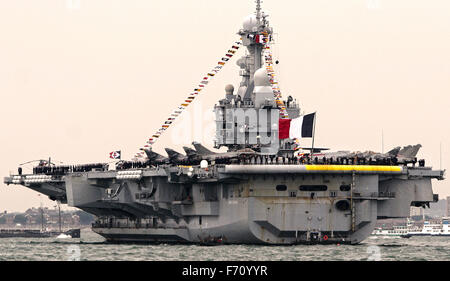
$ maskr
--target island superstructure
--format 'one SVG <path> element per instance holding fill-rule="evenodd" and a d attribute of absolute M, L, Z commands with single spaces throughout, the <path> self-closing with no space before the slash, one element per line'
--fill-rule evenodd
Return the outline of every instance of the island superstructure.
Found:
<path fill-rule="evenodd" d="M 266 51 L 272 41 L 273 31 L 257 0 L 257 12 L 247 17 L 239 31 L 240 43 L 248 51 L 237 62 L 242 80 L 236 91 L 232 85 L 226 86 L 225 95 L 215 106 L 216 122 L 216 136 L 214 147 L 228 147 L 227 153 L 212 152 L 196 142 L 193 148 L 185 147 L 186 155 L 167 148 L 168 157 L 157 154 L 150 148 L 143 149 L 147 157 L 133 162 L 120 161 L 112 171 L 104 164 L 73 166 L 45 166 L 35 168 L 33 174 L 17 174 L 5 178 L 4 183 L 22 185 L 46 195 L 53 200 L 57 200 L 95 215 L 97 219 L 91 229 L 112 242 L 236 243 L 247 244 L 345 243 L 356 244 L 368 237 L 374 229 L 377 219 L 408 217 L 410 206 L 427 206 L 438 199 L 432 190 L 431 179 L 444 179 L 444 171 L 434 170 L 415 158 L 420 145 L 395 149 L 386 154 L 337 152 L 325 153 L 311 147 L 308 153 L 298 154 L 298 144 L 291 137 L 282 137 L 282 124 L 303 119 L 298 103 L 291 96 L 284 100 L 274 83 L 271 56 Z"/>

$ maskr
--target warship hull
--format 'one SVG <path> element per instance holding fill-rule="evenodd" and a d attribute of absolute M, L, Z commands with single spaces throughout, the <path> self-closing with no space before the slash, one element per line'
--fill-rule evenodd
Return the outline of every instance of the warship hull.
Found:
<path fill-rule="evenodd" d="M 327 165 L 316 165 L 315 169 L 322 168 L 317 171 L 307 170 L 308 166 L 288 165 L 230 165 L 218 169 L 216 178 L 210 178 L 210 182 L 192 184 L 193 202 L 178 201 L 167 202 L 165 211 L 169 211 L 172 218 L 166 217 L 165 222 L 157 220 L 155 224 L 150 219 L 123 220 L 116 218 L 93 226 L 93 230 L 110 241 L 201 243 L 256 244 L 341 243 L 357 244 L 369 236 L 375 226 L 377 218 L 396 218 L 409 216 L 410 205 L 424 204 L 434 200 L 431 188 L 431 178 L 426 176 L 418 178 L 405 178 L 403 168 L 386 166 L 377 168 L 371 167 L 335 167 L 334 171 Z M 433 175 L 432 171 L 419 168 L 420 173 L 428 172 L 429 176 Z M 146 202 L 150 206 L 159 205 Z M 408 173 L 414 173 L 412 168 Z"/>
<path fill-rule="evenodd" d="M 294 164 L 268 165 L 242 164 L 238 165 L 218 165 L 203 169 L 199 167 L 164 167 L 118 171 L 95 171 L 55 176 L 45 182 L 31 182 L 23 175 L 5 179 L 6 183 L 16 182 L 48 194 L 55 195 L 55 186 L 59 186 L 60 201 L 66 199 L 69 206 L 77 207 L 97 216 L 97 220 L 92 226 L 92 230 L 113 242 L 228 244 L 288 244 L 340 243 L 357 244 L 372 234 L 377 219 L 408 217 L 410 206 L 423 206 L 438 199 L 431 189 L 431 178 L 443 178 L 443 172 L 424 167 L 351 165 L 302 165 Z"/>

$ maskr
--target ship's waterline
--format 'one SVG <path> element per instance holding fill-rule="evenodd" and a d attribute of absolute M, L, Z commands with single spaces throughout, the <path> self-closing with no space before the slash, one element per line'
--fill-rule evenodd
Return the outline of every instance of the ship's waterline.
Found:
<path fill-rule="evenodd" d="M 124 261 L 249 261 L 383 261 L 412 261 L 417 260 L 450 261 L 450 254 L 448 250 L 450 246 L 450 239 L 446 237 L 413 237 L 409 239 L 398 238 L 372 237 L 357 245 L 306 245 L 284 246 L 238 245 L 226 245 L 211 247 L 195 245 L 178 244 L 174 245 L 168 244 L 145 245 L 139 244 L 116 244 L 106 243 L 104 238 L 88 230 L 82 230 L 81 239 L 63 240 L 40 238 L 36 239 L 28 238 L 10 238 L 0 239 L 0 261 L 26 261 L 30 260 L 35 261 L 47 260 L 52 261 L 94 261 L 101 260 Z"/>

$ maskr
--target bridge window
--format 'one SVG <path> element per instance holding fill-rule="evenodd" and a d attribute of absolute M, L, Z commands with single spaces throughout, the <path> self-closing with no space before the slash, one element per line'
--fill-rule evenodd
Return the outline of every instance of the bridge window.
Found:
<path fill-rule="evenodd" d="M 277 185 L 276 188 L 277 191 L 286 191 L 287 190 L 287 186 L 285 185 Z"/>
<path fill-rule="evenodd" d="M 300 191 L 326 191 L 328 187 L 325 185 L 302 185 L 299 187 Z"/>
<path fill-rule="evenodd" d="M 350 191 L 351 187 L 350 185 L 341 185 L 340 188 L 341 191 Z"/>

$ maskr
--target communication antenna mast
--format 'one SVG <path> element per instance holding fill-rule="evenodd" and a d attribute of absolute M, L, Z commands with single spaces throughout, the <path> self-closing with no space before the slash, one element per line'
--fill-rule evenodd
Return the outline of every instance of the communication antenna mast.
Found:
<path fill-rule="evenodd" d="M 262 1 L 260 0 L 256 0 L 256 18 L 259 24 L 261 17 L 261 5 Z"/>
<path fill-rule="evenodd" d="M 58 199 L 57 203 L 58 209 L 59 225 L 59 232 L 62 233 L 61 218 L 61 213 L 60 202 Z"/>
<path fill-rule="evenodd" d="M 40 199 L 40 206 L 41 222 L 41 232 L 45 231 L 44 230 L 44 220 L 43 205 L 41 194 L 38 194 L 38 195 Z"/>

